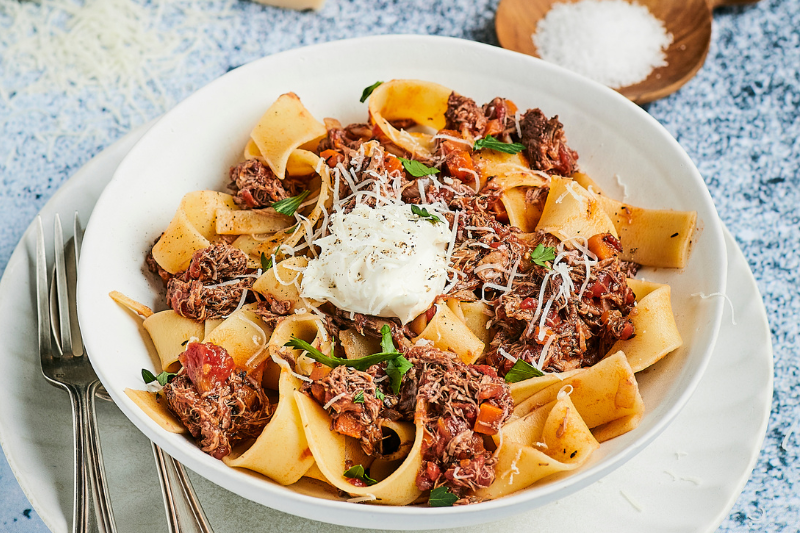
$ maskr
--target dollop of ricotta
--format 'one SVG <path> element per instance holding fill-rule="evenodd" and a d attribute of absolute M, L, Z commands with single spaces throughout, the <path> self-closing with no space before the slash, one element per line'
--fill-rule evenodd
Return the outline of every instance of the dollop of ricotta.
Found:
<path fill-rule="evenodd" d="M 452 238 L 452 233 L 443 215 L 432 206 L 422 206 L 441 220 L 433 224 L 429 219 L 412 214 L 411 205 L 399 203 L 372 207 L 363 204 L 355 206 L 349 213 L 337 212 L 332 215 L 329 228 L 330 234 L 313 242 L 321 251 L 317 258 L 310 260 L 302 275 L 301 296 L 308 298 L 327 301 L 343 310 L 383 317 L 397 317 L 405 324 L 430 307 L 434 300 L 444 289 L 447 279 L 447 248 Z"/>

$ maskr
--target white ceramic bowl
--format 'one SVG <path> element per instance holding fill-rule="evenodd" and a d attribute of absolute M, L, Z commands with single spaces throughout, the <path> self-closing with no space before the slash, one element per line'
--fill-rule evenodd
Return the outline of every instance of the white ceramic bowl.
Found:
<path fill-rule="evenodd" d="M 200 90 L 164 116 L 129 153 L 99 200 L 86 231 L 79 273 L 78 302 L 84 341 L 98 375 L 120 409 L 142 432 L 191 469 L 243 497 L 295 515 L 347 526 L 416 529 L 459 526 L 494 520 L 544 504 L 585 487 L 630 459 L 664 430 L 690 397 L 709 360 L 719 327 L 723 303 L 722 298 L 701 299 L 691 294 L 725 292 L 726 257 L 721 225 L 707 189 L 693 163 L 669 133 L 648 114 L 612 90 L 537 59 L 474 42 L 429 36 L 384 36 L 341 41 L 280 53 L 238 68 Z M 125 387 L 142 388 L 141 368 L 154 368 L 149 339 L 137 320 L 107 297 L 114 289 L 161 310 L 164 306 L 159 290 L 144 267 L 145 253 L 170 221 L 184 193 L 201 189 L 224 189 L 228 167 L 237 161 L 255 123 L 279 94 L 294 91 L 317 118 L 336 117 L 344 123 L 367 120 L 367 106 L 358 102 L 362 89 L 376 81 L 412 77 L 437 82 L 483 103 L 498 95 L 512 99 L 522 109 L 539 106 L 548 116 L 557 114 L 565 126 L 570 146 L 579 152 L 581 169 L 593 177 L 612 196 L 622 197 L 623 190 L 613 176 L 619 175 L 634 206 L 698 211 L 700 230 L 686 270 L 645 269 L 640 276 L 672 285 L 674 312 L 685 346 L 637 377 L 648 410 L 638 429 L 603 444 L 582 469 L 565 477 L 550 479 L 506 498 L 458 508 L 388 507 L 337 502 L 307 486 L 282 487 L 260 475 L 230 468 L 205 454 L 189 439 L 163 431 L 123 394 Z"/>

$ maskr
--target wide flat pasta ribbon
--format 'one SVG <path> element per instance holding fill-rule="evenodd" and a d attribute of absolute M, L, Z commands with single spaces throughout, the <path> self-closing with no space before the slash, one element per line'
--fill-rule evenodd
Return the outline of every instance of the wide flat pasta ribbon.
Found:
<path fill-rule="evenodd" d="M 543 231 L 554 235 L 563 241 L 576 237 L 583 237 L 587 239 L 597 234 L 609 233 L 617 237 L 617 232 L 610 218 L 601 207 L 597 198 L 577 183 L 570 179 L 553 176 L 551 180 L 550 190 L 539 222 L 535 230 Z"/>
<path fill-rule="evenodd" d="M 417 425 L 414 444 L 406 458 L 394 472 L 385 479 L 372 486 L 358 487 L 351 484 L 342 474 L 350 467 L 346 465 L 347 458 L 345 436 L 331 430 L 330 418 L 323 408 L 312 399 L 300 392 L 295 392 L 295 398 L 305 431 L 306 438 L 319 470 L 331 485 L 354 496 L 375 497 L 374 503 L 388 505 L 407 505 L 417 499 L 421 493 L 416 484 L 416 477 L 422 462 L 421 453 L 423 430 L 422 424 Z"/>
<path fill-rule="evenodd" d="M 315 119 L 303 105 L 297 95 L 293 93 L 287 93 L 279 97 L 264 114 L 251 132 L 251 138 L 263 159 L 279 179 L 284 179 L 288 161 L 292 152 L 306 143 L 325 136 L 327 132 L 324 125 Z M 246 148 L 246 154 L 253 153 L 253 148 Z"/>
<path fill-rule="evenodd" d="M 682 345 L 682 339 L 677 327 L 671 305 L 671 290 L 669 285 L 662 285 L 639 299 L 638 294 L 644 291 L 640 288 L 637 294 L 637 312 L 631 315 L 636 334 L 633 338 L 615 343 L 609 353 L 620 351 L 624 352 L 634 372 L 638 372 L 652 365 Z"/>
<path fill-rule="evenodd" d="M 258 472 L 269 477 L 282 485 L 289 485 L 299 480 L 314 463 L 314 458 L 309 448 L 294 393 L 300 389 L 301 381 L 290 373 L 288 367 L 284 367 L 280 375 L 279 388 L 280 395 L 277 408 L 271 419 L 253 445 L 243 453 L 239 454 L 235 451 L 222 459 L 228 466 L 244 468 Z"/>
<path fill-rule="evenodd" d="M 166 400 L 161 393 L 126 388 L 125 393 L 139 408 L 161 427 L 167 431 L 173 433 L 185 433 L 189 431 L 186 428 L 168 409 Z"/>
<path fill-rule="evenodd" d="M 610 218 L 618 234 L 623 247 L 622 259 L 649 266 L 669 268 L 684 268 L 688 260 L 692 239 L 697 222 L 697 213 L 693 211 L 682 211 L 658 209 L 647 209 L 633 206 L 605 196 L 591 179 L 586 174 L 575 174 L 573 178 L 588 189 L 591 185 L 599 205 Z"/>
<path fill-rule="evenodd" d="M 491 499 L 503 496 L 527 487 L 543 478 L 559 472 L 573 470 L 582 465 L 599 445 L 568 395 L 558 393 L 556 400 L 539 407 L 522 418 L 514 420 L 502 428 L 502 443 L 497 450 L 498 462 L 495 469 L 496 475 L 495 481 L 487 488 L 476 491 L 475 496 Z"/>
<path fill-rule="evenodd" d="M 436 146 L 432 135 L 423 133 L 412 133 L 396 129 L 389 122 L 397 120 L 412 120 L 421 125 L 430 127 L 438 131 L 444 128 L 446 124 L 445 115 L 448 99 L 453 90 L 438 84 L 419 80 L 393 80 L 382 84 L 373 91 L 369 99 L 369 110 L 370 120 L 395 144 L 410 153 L 413 159 L 431 159 Z"/>
<path fill-rule="evenodd" d="M 198 342 L 203 341 L 205 334 L 205 324 L 186 318 L 170 309 L 153 314 L 146 318 L 142 324 L 144 328 L 149 334 L 158 354 L 163 371 L 176 372 L 179 367 L 178 358 L 184 352 L 187 341 L 194 339 Z"/>
<path fill-rule="evenodd" d="M 572 387 L 571 399 L 587 426 L 594 429 L 621 419 L 627 419 L 628 430 L 633 429 L 629 425 L 634 422 L 638 423 L 644 410 L 644 404 L 632 369 L 624 353 L 618 352 L 593 365 L 537 392 L 515 407 L 513 415 L 520 417 L 556 399 L 560 391 L 568 385 Z M 618 424 L 610 426 L 613 430 L 603 429 L 596 437 L 602 441 L 623 433 L 616 431 Z"/>
<path fill-rule="evenodd" d="M 238 208 L 229 194 L 213 191 L 196 191 L 185 194 L 175 215 L 165 231 L 153 247 L 152 252 L 154 259 L 163 269 L 172 274 L 181 272 L 187 269 L 194 253 L 207 247 L 216 239 L 216 218 L 218 210 L 237 210 Z"/>

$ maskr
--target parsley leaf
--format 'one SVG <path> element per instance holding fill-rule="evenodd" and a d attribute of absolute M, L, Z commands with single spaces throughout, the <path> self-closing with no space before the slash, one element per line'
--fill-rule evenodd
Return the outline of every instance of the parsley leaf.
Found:
<path fill-rule="evenodd" d="M 380 353 L 371 355 L 357 359 L 344 359 L 333 356 L 333 349 L 331 352 L 331 356 L 327 356 L 304 340 L 294 337 L 283 346 L 304 350 L 307 356 L 329 367 L 334 368 L 341 366 L 346 366 L 354 368 L 361 371 L 365 371 L 370 367 L 384 361 L 390 361 L 395 358 L 402 357 L 400 353 L 395 351 L 390 353 Z"/>
<path fill-rule="evenodd" d="M 273 264 L 272 263 L 272 259 L 271 257 L 267 258 L 264 252 L 261 252 L 260 256 L 260 260 L 263 272 L 264 271 L 265 272 L 272 268 Z"/>
<path fill-rule="evenodd" d="M 394 345 L 390 326 L 385 323 L 381 328 L 380 332 L 382 337 L 381 340 L 381 348 L 383 353 L 390 353 L 394 352 L 398 353 Z"/>
<path fill-rule="evenodd" d="M 416 205 L 411 204 L 411 208 L 412 214 L 419 216 L 422 218 L 426 219 L 433 224 L 440 223 L 441 219 L 436 215 L 429 213 L 426 208 L 421 208 Z"/>
<path fill-rule="evenodd" d="M 353 401 L 353 403 L 358 404 L 362 404 L 365 402 L 364 397 L 364 392 L 360 389 L 355 395 Z"/>
<path fill-rule="evenodd" d="M 312 191 L 306 190 L 299 195 L 281 200 L 274 203 L 270 206 L 278 213 L 288 216 L 293 216 L 295 212 L 310 193 Z"/>
<path fill-rule="evenodd" d="M 540 243 L 530 254 L 531 259 L 535 264 L 546 268 L 550 271 L 551 267 L 545 262 L 554 260 L 556 256 L 556 249 L 553 247 L 545 247 Z"/>
<path fill-rule="evenodd" d="M 369 97 L 375 89 L 385 82 L 382 81 L 378 81 L 362 90 L 362 94 L 360 100 L 361 103 L 364 103 Z"/>
<path fill-rule="evenodd" d="M 365 472 L 364 466 L 360 465 L 355 465 L 343 473 L 344 477 L 352 479 L 358 479 L 363 481 L 369 486 L 379 482 L 374 479 L 370 478 Z"/>
<path fill-rule="evenodd" d="M 398 156 L 398 158 L 401 162 L 405 170 L 414 177 L 420 177 L 428 175 L 435 174 L 440 172 L 437 168 L 429 167 L 420 162 L 415 160 L 411 160 Z"/>
<path fill-rule="evenodd" d="M 459 499 L 457 495 L 453 494 L 446 486 L 441 486 L 432 490 L 429 497 L 429 505 L 432 507 L 447 507 L 451 506 Z"/>
<path fill-rule="evenodd" d="M 146 369 L 142 369 L 142 378 L 146 384 L 152 383 L 153 381 L 157 381 L 161 386 L 165 385 L 177 376 L 177 373 L 162 372 L 157 376 L 153 375 L 153 373 Z"/>
<path fill-rule="evenodd" d="M 390 386 L 395 395 L 399 394 L 403 376 L 413 367 L 412 363 L 408 361 L 404 356 L 398 355 L 387 363 L 385 371 L 390 379 Z"/>
<path fill-rule="evenodd" d="M 473 149 L 477 150 L 485 148 L 509 154 L 516 154 L 526 149 L 525 145 L 518 143 L 505 143 L 497 139 L 490 135 L 487 136 L 476 141 L 475 141 Z"/>
<path fill-rule="evenodd" d="M 383 401 L 385 400 L 385 396 L 381 389 L 380 388 L 376 388 L 376 392 L 375 395 L 378 400 Z"/>
<path fill-rule="evenodd" d="M 390 379 L 390 385 L 394 394 L 398 394 L 401 386 L 403 376 L 411 369 L 413 365 L 397 351 L 394 345 L 391 333 L 391 328 L 385 323 L 380 330 L 382 336 L 381 343 L 381 348 L 384 353 L 396 353 L 397 357 L 388 361 L 385 371 Z"/>
<path fill-rule="evenodd" d="M 517 359 L 510 371 L 506 375 L 504 380 L 508 383 L 514 383 L 536 377 L 540 377 L 544 375 L 541 371 L 527 362 L 521 359 Z"/>

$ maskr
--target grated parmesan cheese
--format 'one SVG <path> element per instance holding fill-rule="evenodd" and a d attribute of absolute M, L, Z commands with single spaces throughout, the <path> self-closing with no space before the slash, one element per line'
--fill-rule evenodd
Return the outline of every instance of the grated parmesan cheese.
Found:
<path fill-rule="evenodd" d="M 662 21 L 656 18 L 647 8 L 635 2 L 629 3 L 623 0 L 584 0 L 574 3 L 555 3 L 537 25 L 536 31 L 531 37 L 540 57 L 546 61 L 554 63 L 613 88 L 630 86 L 646 79 L 654 69 L 667 65 L 665 51 L 673 41 L 673 36 L 667 32 Z"/>

